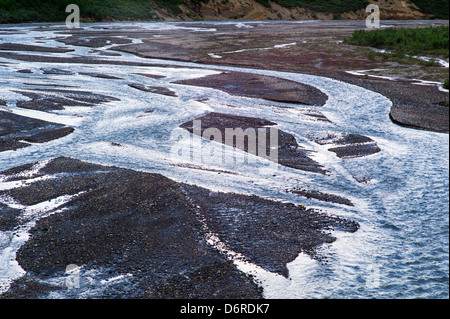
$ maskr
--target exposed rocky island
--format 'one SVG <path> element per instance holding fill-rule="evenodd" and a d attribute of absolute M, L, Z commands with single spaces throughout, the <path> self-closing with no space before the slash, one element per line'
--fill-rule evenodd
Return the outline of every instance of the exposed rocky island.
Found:
<path fill-rule="evenodd" d="M 226 23 L 178 23 L 166 28 L 147 27 L 143 24 L 117 25 L 91 25 L 77 29 L 48 25 L 49 38 L 44 37 L 45 27 L 24 26 L 39 35 L 25 43 L 13 43 L 11 37 L 25 33 L 9 27 L 0 29 L 0 37 L 9 37 L 0 47 L 0 125 L 0 201 L 0 247 L 7 264 L 0 298 L 208 298 L 255 299 L 265 297 L 264 285 L 255 278 L 262 273 L 296 283 L 290 267 L 300 256 L 318 262 L 318 272 L 341 274 L 332 267 L 345 266 L 343 273 L 354 271 L 357 278 L 351 285 L 367 280 L 357 271 L 365 271 L 356 258 L 365 254 L 357 249 L 348 262 L 341 246 L 363 238 L 372 245 L 371 232 L 393 231 L 407 238 L 411 235 L 398 218 L 390 220 L 391 209 L 403 186 L 413 189 L 414 200 L 421 197 L 411 176 L 426 170 L 427 159 L 405 164 L 400 159 L 413 157 L 408 139 L 396 132 L 397 125 L 448 134 L 448 92 L 435 84 L 448 74 L 446 67 L 411 64 L 403 68 L 396 63 L 369 59 L 367 50 L 344 44 L 343 39 L 364 26 L 361 21 L 277 22 L 234 22 Z M 263 174 L 250 166 L 223 167 L 218 163 L 195 163 L 171 156 L 170 149 L 175 142 L 169 138 L 175 132 L 191 138 L 200 136 L 219 147 L 229 146 L 233 152 L 265 159 L 275 148 L 270 139 L 272 130 L 276 132 L 278 170 L 265 170 Z M 346 101 L 357 103 L 367 125 L 358 125 L 352 117 L 345 117 Z M 72 264 L 81 276 L 81 290 L 67 289 L 67 266 Z M 227 129 L 249 133 L 226 141 Z M 391 25 L 403 27 L 418 25 L 416 21 L 391 21 Z M 388 122 L 370 126 L 374 111 Z M 260 149 L 250 146 L 252 129 L 256 131 L 254 143 L 265 145 Z M 425 25 L 449 24 L 445 21 L 421 21 Z M 204 135 L 214 129 L 220 139 Z M 391 169 L 392 159 L 404 166 Z M 390 76 L 380 76 L 380 68 Z M 327 268 L 328 257 L 334 262 Z M 364 222 L 364 233 L 358 232 Z"/>
<path fill-rule="evenodd" d="M 69 158 L 57 158 L 49 161 L 39 169 L 26 174 L 40 163 L 33 163 L 1 172 L 3 182 L 20 181 L 26 175 L 28 180 L 42 178 L 42 180 L 22 187 L 0 192 L 0 198 L 10 198 L 26 208 L 12 211 L 2 209 L 2 231 L 33 222 L 29 240 L 17 251 L 17 260 L 27 274 L 12 285 L 2 298 L 43 298 L 65 287 L 51 284 L 52 280 L 64 275 L 66 266 L 70 264 L 83 265 L 83 270 L 98 270 L 100 278 L 112 278 L 126 273 L 130 278 L 125 285 L 111 287 L 102 297 L 118 298 L 261 298 L 261 291 L 253 281 L 237 270 L 230 261 L 205 240 L 214 233 L 231 249 L 246 256 L 250 262 L 287 277 L 286 263 L 291 261 L 301 252 L 314 254 L 315 247 L 325 242 L 330 243 L 336 239 L 329 233 L 332 228 L 353 232 L 359 228 L 357 223 L 300 206 L 273 201 L 252 196 L 214 192 L 195 186 L 177 183 L 160 175 L 92 164 Z M 65 196 L 72 196 L 71 200 L 54 208 L 42 206 L 29 216 L 26 209 Z"/>

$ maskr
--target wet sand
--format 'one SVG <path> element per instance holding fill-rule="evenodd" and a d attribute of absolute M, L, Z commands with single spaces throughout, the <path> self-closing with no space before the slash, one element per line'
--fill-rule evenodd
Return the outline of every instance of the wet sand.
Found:
<path fill-rule="evenodd" d="M 109 44 L 119 44 L 113 50 L 131 53 L 144 57 L 176 60 L 209 64 L 215 64 L 305 73 L 329 77 L 360 86 L 380 93 L 388 97 L 393 103 L 390 116 L 394 123 L 410 127 L 440 132 L 448 132 L 449 122 L 449 93 L 440 91 L 436 86 L 417 85 L 415 78 L 430 80 L 430 73 L 433 81 L 443 81 L 448 75 L 448 69 L 440 67 L 426 67 L 418 65 L 401 66 L 390 62 L 375 61 L 368 58 L 367 49 L 342 44 L 342 40 L 350 36 L 354 30 L 364 28 L 364 21 L 348 21 L 319 21 L 295 23 L 266 23 L 250 22 L 248 28 L 235 28 L 233 24 L 220 25 L 205 23 L 190 23 L 188 27 L 197 27 L 198 31 L 189 31 L 185 29 L 150 31 L 136 27 L 120 29 L 114 28 L 105 28 L 93 31 L 77 30 L 61 30 L 56 33 L 68 36 L 57 40 L 63 43 L 99 48 Z M 0 56 L 24 61 L 43 62 L 126 65 L 151 65 L 153 64 L 87 58 L 81 57 L 69 58 L 11 53 L 4 50 L 48 52 L 48 48 L 9 43 L 0 45 Z M 385 69 L 386 74 L 394 74 L 399 80 L 394 80 L 351 75 L 345 71 L 376 69 Z M 448 24 L 448 21 L 430 20 L 432 21 L 382 21 L 383 25 L 407 27 Z M 202 31 L 212 27 L 217 31 L 212 34 Z M 217 80 L 211 83 L 219 89 L 224 89 Z M 66 52 L 65 48 L 52 48 L 53 52 Z M 130 44 L 134 39 L 142 40 L 142 44 Z M 292 43 L 296 45 L 286 47 L 282 46 Z"/>

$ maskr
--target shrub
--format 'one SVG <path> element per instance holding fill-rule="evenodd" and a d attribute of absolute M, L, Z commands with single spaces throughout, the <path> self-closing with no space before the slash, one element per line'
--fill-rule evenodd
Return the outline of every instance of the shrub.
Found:
<path fill-rule="evenodd" d="M 144 20 L 154 18 L 154 14 L 149 0 L 11 0 L 0 0 L 0 23 L 38 22 L 50 22 L 65 21 L 67 14 L 65 11 L 66 6 L 70 4 L 77 4 L 80 8 L 81 17 L 100 21 L 109 17 L 118 20 L 140 19 Z M 169 5 L 173 2 L 178 2 L 178 0 L 160 2 Z"/>
<path fill-rule="evenodd" d="M 447 0 L 412 0 L 412 2 L 418 6 L 422 11 L 426 13 L 431 14 L 436 18 L 445 19 L 449 19 L 449 1 Z"/>
<path fill-rule="evenodd" d="M 390 50 L 396 52 L 401 52 L 404 54 L 448 54 L 449 46 L 449 26 L 439 26 L 437 27 L 411 28 L 392 28 L 373 30 L 356 30 L 353 34 L 351 38 L 344 41 L 348 44 L 358 45 Z"/>

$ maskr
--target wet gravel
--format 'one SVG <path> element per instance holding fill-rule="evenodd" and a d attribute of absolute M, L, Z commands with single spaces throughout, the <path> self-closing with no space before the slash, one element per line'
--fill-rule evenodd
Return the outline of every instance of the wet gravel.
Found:
<path fill-rule="evenodd" d="M 34 89 L 14 91 L 31 99 L 29 100 L 17 101 L 17 107 L 42 111 L 63 110 L 68 106 L 75 106 L 90 107 L 98 105 L 102 103 L 113 101 L 120 101 L 117 98 L 90 92 L 73 90 L 48 88 L 44 89 L 36 88 Z"/>
<path fill-rule="evenodd" d="M 278 150 L 277 156 L 273 158 L 267 155 L 273 153 L 270 149 L 276 146 L 271 145 L 270 136 L 271 136 L 270 127 L 277 124 L 264 119 L 212 112 L 195 120 L 201 121 L 201 128 L 194 130 L 194 121 L 187 121 L 179 126 L 185 129 L 192 133 L 204 135 L 205 131 L 209 129 L 216 129 L 220 131 L 222 140 L 218 141 L 251 153 L 258 156 L 262 156 L 279 164 L 296 169 L 325 174 L 325 171 L 322 166 L 310 158 L 307 150 L 299 146 L 294 136 L 288 133 L 278 129 L 274 130 L 277 136 Z M 234 137 L 232 141 L 227 141 L 226 129 L 240 129 L 244 132 L 248 129 L 255 130 L 255 150 L 252 149 L 248 137 L 238 141 L 239 137 Z M 265 130 L 266 141 L 259 140 L 259 130 Z M 260 146 L 266 154 L 260 154 Z"/>
<path fill-rule="evenodd" d="M 443 133 L 449 133 L 449 93 L 441 91 L 435 86 L 427 86 L 414 84 L 414 81 L 395 81 L 391 80 L 366 77 L 367 78 L 347 75 L 338 75 L 334 74 L 328 76 L 351 83 L 382 94 L 390 99 L 393 104 L 389 113 L 391 120 L 395 123 L 402 126 Z"/>
<path fill-rule="evenodd" d="M 372 139 L 366 136 L 358 134 L 341 132 L 317 132 L 309 137 L 319 145 L 329 145 L 335 147 L 329 147 L 328 150 L 335 153 L 340 158 L 362 157 L 375 154 L 381 151 L 376 142 Z"/>
<path fill-rule="evenodd" d="M 253 282 L 252 278 L 239 271 L 233 263 L 206 242 L 206 232 L 211 231 L 234 250 L 243 254 L 252 262 L 268 270 L 288 276 L 286 264 L 302 252 L 315 256 L 315 248 L 320 244 L 333 242 L 332 229 L 338 229 L 353 232 L 360 226 L 355 222 L 293 204 L 279 202 L 252 196 L 214 192 L 196 186 L 177 183 L 161 175 L 87 163 L 74 159 L 61 157 L 54 159 L 32 177 L 52 175 L 52 179 L 39 181 L 23 187 L 0 192 L 0 196 L 9 196 L 23 205 L 31 205 L 67 194 L 79 194 L 74 199 L 58 208 L 57 212 L 38 220 L 30 232 L 30 239 L 17 251 L 16 258 L 27 274 L 15 281 L 2 298 L 46 298 L 49 294 L 68 290 L 62 285 L 55 284 L 55 279 L 64 276 L 65 267 L 70 264 L 83 265 L 83 269 L 102 271 L 110 277 L 126 274 L 128 279 L 117 286 L 102 291 L 102 298 L 262 298 L 261 288 Z M 12 210 L 2 205 L 0 211 L 2 229 L 17 229 L 24 221 L 19 210 Z M 1 172 L 5 180 L 13 180 L 34 165 L 30 164 Z"/>
<path fill-rule="evenodd" d="M 173 83 L 181 84 L 204 87 L 208 87 L 218 89 L 233 95 L 244 96 L 254 98 L 259 98 L 273 101 L 296 104 L 321 106 L 325 104 L 328 98 L 326 94 L 311 86 L 304 84 L 274 77 L 241 72 L 222 72 L 222 73 L 194 79 L 182 80 Z"/>
<path fill-rule="evenodd" d="M 36 143 L 42 143 L 66 136 L 74 131 L 72 127 L 31 118 L 26 117 L 4 111 L 0 111 L 0 151 L 13 150 L 31 145 L 25 142 Z"/>

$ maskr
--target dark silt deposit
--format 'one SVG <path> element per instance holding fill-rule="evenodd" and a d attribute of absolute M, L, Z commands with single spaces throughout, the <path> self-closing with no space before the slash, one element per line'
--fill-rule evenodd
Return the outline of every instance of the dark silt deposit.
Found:
<path fill-rule="evenodd" d="M 0 196 L 6 196 L 27 207 L 66 195 L 75 195 L 70 201 L 61 203 L 59 207 L 52 207 L 40 219 L 21 210 L 0 206 L 1 229 L 18 229 L 22 224 L 35 218 L 36 222 L 30 231 L 30 237 L 17 252 L 16 259 L 26 272 L 24 276 L 14 281 L 2 298 L 46 298 L 51 293 L 71 293 L 58 278 L 66 277 L 65 270 L 67 265 L 73 264 L 81 266 L 80 288 L 87 297 L 136 298 L 262 298 L 262 291 L 250 277 L 239 271 L 233 263 L 206 241 L 207 233 L 212 232 L 233 250 L 242 254 L 251 262 L 264 268 L 288 276 L 286 265 L 302 252 L 314 255 L 318 245 L 335 241 L 330 230 L 337 229 L 353 232 L 360 226 L 355 222 L 296 205 L 274 201 L 253 196 L 214 192 L 195 186 L 177 183 L 161 175 L 87 163 L 75 159 L 60 157 L 48 162 L 28 178 L 43 176 L 51 177 L 21 187 L 0 192 Z M 4 181 L 16 180 L 35 165 L 29 164 L 0 173 Z M 117 284 L 108 284 L 109 279 L 124 276 Z"/>
<path fill-rule="evenodd" d="M 114 44 L 128 44 L 132 43 L 132 39 L 125 38 L 121 37 L 111 36 L 99 36 L 89 37 L 84 34 L 80 35 L 76 35 L 57 40 L 67 45 L 85 46 L 94 48 L 98 48 L 103 47 L 107 45 Z"/>
<path fill-rule="evenodd" d="M 449 133 L 449 107 L 438 103 L 430 105 L 410 105 L 404 104 L 394 105 L 391 109 L 389 116 L 394 123 L 404 126 L 418 129 L 422 129 L 445 133 Z M 448 98 L 446 102 L 448 105 Z"/>
<path fill-rule="evenodd" d="M 449 96 L 448 92 L 439 91 L 437 87 L 421 85 L 415 85 L 416 82 L 412 80 L 399 80 L 395 81 L 371 77 L 361 77 L 349 76 L 348 74 L 341 76 L 333 76 L 337 79 L 366 88 L 373 91 L 378 92 L 389 98 L 392 102 L 392 106 L 389 115 L 390 119 L 395 123 L 402 126 L 418 129 L 444 133 L 449 133 Z"/>
<path fill-rule="evenodd" d="M 292 261 L 302 252 L 314 255 L 316 247 L 321 244 L 334 242 L 335 238 L 327 231 L 335 229 L 354 232 L 360 227 L 357 223 L 349 220 L 328 215 L 322 212 L 289 203 L 285 203 L 248 195 L 214 192 L 195 186 L 182 185 L 182 189 L 197 205 L 201 215 L 212 232 L 218 235 L 224 243 L 231 247 L 233 251 L 243 254 L 252 262 L 272 272 L 288 277 L 288 271 L 286 264 Z"/>
<path fill-rule="evenodd" d="M 177 96 L 176 93 L 169 89 L 165 87 L 153 86 L 146 85 L 137 83 L 131 83 L 133 84 L 129 84 L 129 86 L 139 90 L 151 93 L 160 94 L 175 97 Z"/>
<path fill-rule="evenodd" d="M 0 231 L 13 231 L 15 227 L 19 224 L 19 220 L 21 213 L 20 209 L 15 209 L 8 206 L 0 203 Z"/>
<path fill-rule="evenodd" d="M 194 129 L 194 121 L 190 121 L 182 124 L 179 126 L 195 134 L 202 134 L 209 128 L 220 130 L 222 140 L 217 142 L 227 143 L 246 152 L 254 153 L 254 155 L 266 157 L 271 152 L 270 135 L 271 127 L 277 124 L 264 119 L 226 114 L 212 112 L 195 120 L 201 121 L 201 129 Z M 278 152 L 277 163 L 284 166 L 302 170 L 320 173 L 324 174 L 326 172 L 323 167 L 309 157 L 307 151 L 300 147 L 295 139 L 292 135 L 281 130 L 276 129 L 278 141 Z M 227 141 L 226 129 L 241 129 L 244 133 L 244 136 L 237 136 L 233 137 L 233 141 Z M 254 140 L 256 145 L 255 150 L 249 151 L 249 136 L 245 134 L 246 129 L 255 130 Z M 259 130 L 265 130 L 266 141 L 260 141 L 259 136 Z M 265 142 L 265 154 L 260 154 L 259 148 L 260 144 Z"/>
<path fill-rule="evenodd" d="M 70 264 L 83 265 L 84 269 L 96 270 L 108 278 L 131 273 L 126 284 L 102 292 L 100 297 L 151 298 L 260 298 L 261 291 L 251 279 L 237 270 L 230 261 L 206 243 L 200 222 L 198 221 L 191 205 L 181 193 L 176 183 L 160 175 L 143 173 L 110 167 L 99 167 L 68 158 L 54 159 L 45 170 L 45 174 L 59 174 L 56 179 L 34 183 L 29 187 L 6 192 L 21 203 L 29 205 L 67 194 L 76 194 L 86 191 L 61 208 L 65 210 L 39 220 L 31 231 L 31 238 L 21 247 L 16 256 L 21 266 L 28 273 L 17 281 L 2 298 L 33 298 L 46 297 L 49 292 L 67 288 L 58 286 L 35 290 L 35 286 L 44 280 L 64 275 L 65 267 Z M 90 286 L 89 282 L 81 282 L 82 286 Z"/>
<path fill-rule="evenodd" d="M 362 157 L 374 154 L 380 152 L 381 150 L 375 141 L 368 137 L 363 135 L 350 133 L 326 132 L 318 132 L 311 135 L 310 138 L 320 145 L 333 145 L 334 147 L 327 148 L 328 150 L 335 153 L 338 157 L 343 158 Z"/>
<path fill-rule="evenodd" d="M 448 135 L 401 128 L 391 122 L 438 132 L 448 132 L 448 93 L 436 85 L 448 77 L 448 68 L 390 56 L 386 61 L 377 53 L 372 60 L 369 49 L 348 45 L 345 40 L 356 30 L 365 28 L 364 21 L 238 21 L 182 23 L 175 22 L 83 23 L 82 28 L 68 29 L 62 24 L 28 24 L 2 27 L 0 39 L 0 146 L 0 203 L 0 298 L 88 299 L 93 298 L 176 298 L 180 299 L 241 298 L 369 298 L 448 298 Z M 388 25 L 404 27 L 445 24 L 449 21 L 389 21 Z M 72 290 L 68 286 L 78 273 L 80 287 Z"/>
<path fill-rule="evenodd" d="M 193 54 L 194 50 L 185 48 L 182 48 L 178 45 L 167 43 L 163 43 L 152 39 L 148 39 L 142 38 L 142 43 L 134 44 L 123 45 L 115 47 L 110 50 L 112 50 L 134 54 L 141 57 L 148 58 L 161 58 L 161 54 L 166 59 L 188 62 L 192 60 L 189 56 L 189 54 Z M 147 33 L 146 37 L 150 37 Z"/>
<path fill-rule="evenodd" d="M 33 143 L 42 143 L 66 136 L 74 131 L 74 128 L 63 125 L 26 117 L 3 111 L 0 111 L 0 151 L 13 150 L 20 148 L 26 147 L 30 145 L 28 142 Z"/>
<path fill-rule="evenodd" d="M 75 73 L 69 70 L 67 70 L 56 68 L 41 68 L 41 70 L 43 73 L 44 74 L 61 75 L 74 75 Z"/>
<path fill-rule="evenodd" d="M 166 67 L 166 65 L 162 64 L 128 61 L 105 59 L 101 59 L 94 57 L 76 56 L 70 57 L 52 56 L 48 55 L 28 54 L 22 54 L 14 52 L 0 51 L 0 57 L 14 60 L 31 62 L 44 63 L 67 64 L 76 64 L 99 65 L 114 65 L 137 66 L 151 66 Z"/>
<path fill-rule="evenodd" d="M 152 74 L 148 73 L 134 73 L 134 74 L 143 76 L 148 78 L 155 79 L 161 79 L 167 77 L 163 75 Z"/>
<path fill-rule="evenodd" d="M 94 73 L 81 72 L 78 74 L 83 75 L 85 75 L 99 78 L 108 79 L 118 80 L 122 80 L 122 78 L 112 75 L 108 74 Z"/>
<path fill-rule="evenodd" d="M 204 87 L 208 87 L 218 89 L 233 95 L 264 99 L 272 101 L 308 105 L 324 106 L 328 98 L 327 95 L 316 88 L 308 85 L 275 77 L 254 74 L 241 72 L 222 72 L 222 73 L 194 79 L 182 80 L 173 83 L 181 84 Z"/>
<path fill-rule="evenodd" d="M 32 74 L 33 72 L 31 70 L 27 69 L 22 69 L 17 71 L 18 73 L 27 74 Z"/>
<path fill-rule="evenodd" d="M 287 192 L 289 192 L 300 195 L 304 196 L 304 197 L 317 199 L 322 201 L 336 203 L 345 205 L 350 206 L 354 206 L 352 202 L 348 199 L 341 196 L 336 195 L 332 194 L 328 194 L 323 192 L 298 188 L 294 188 L 292 189 L 288 189 Z"/>
<path fill-rule="evenodd" d="M 114 101 L 120 101 L 116 98 L 90 92 L 72 90 L 52 89 L 43 89 L 35 88 L 37 89 L 16 91 L 16 92 L 28 97 L 32 100 L 26 101 L 25 100 L 17 102 L 17 107 L 42 111 L 63 110 L 68 106 L 78 106 L 91 107 L 103 103 Z"/>
<path fill-rule="evenodd" d="M 47 47 L 34 45 L 30 45 L 15 43 L 0 43 L 0 50 L 9 51 L 23 51 L 27 52 L 58 53 L 64 53 L 76 51 L 73 49 L 64 48 L 52 47 Z"/>

